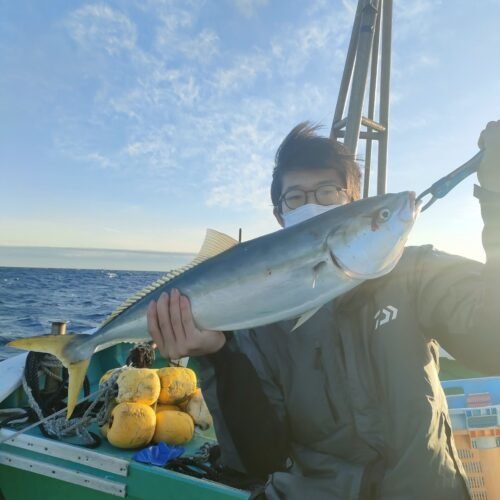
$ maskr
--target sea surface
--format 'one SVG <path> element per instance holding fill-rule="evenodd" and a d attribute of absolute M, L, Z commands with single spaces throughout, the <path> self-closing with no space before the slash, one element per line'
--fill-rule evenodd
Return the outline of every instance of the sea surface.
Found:
<path fill-rule="evenodd" d="M 81 332 L 96 328 L 104 318 L 129 297 L 165 274 L 167 272 L 70 269 L 0 267 L 0 360 L 20 351 L 5 346 L 10 339 L 50 333 L 51 321 L 68 321 L 67 331 Z M 166 269 L 177 267 L 178 263 Z"/>

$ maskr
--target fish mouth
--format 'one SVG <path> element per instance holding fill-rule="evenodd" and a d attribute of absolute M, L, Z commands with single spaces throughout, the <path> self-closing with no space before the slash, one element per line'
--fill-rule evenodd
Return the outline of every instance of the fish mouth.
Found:
<path fill-rule="evenodd" d="M 412 224 L 420 212 L 422 205 L 421 201 L 416 201 L 416 193 L 411 190 L 408 194 L 408 199 L 406 204 L 399 210 L 398 215 L 399 220 L 405 224 Z"/>

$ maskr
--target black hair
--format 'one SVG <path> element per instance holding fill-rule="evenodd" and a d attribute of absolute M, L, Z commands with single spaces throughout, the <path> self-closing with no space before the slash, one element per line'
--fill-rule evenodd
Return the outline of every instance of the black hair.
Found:
<path fill-rule="evenodd" d="M 333 169 L 339 174 L 351 200 L 360 199 L 360 190 L 361 170 L 346 146 L 335 139 L 318 135 L 317 130 L 322 127 L 306 122 L 302 122 L 293 128 L 280 145 L 276 153 L 271 188 L 271 197 L 273 206 L 277 207 L 281 194 L 284 174 L 290 171 L 317 169 Z"/>

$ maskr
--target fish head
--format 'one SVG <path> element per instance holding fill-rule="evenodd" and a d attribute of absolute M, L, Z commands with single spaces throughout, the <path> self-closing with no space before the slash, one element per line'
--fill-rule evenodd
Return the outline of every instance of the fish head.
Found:
<path fill-rule="evenodd" d="M 347 275 L 355 279 L 373 279 L 384 275 L 391 271 L 397 264 L 403 252 L 405 244 L 421 207 L 415 203 L 415 192 L 400 192 L 402 193 L 389 194 L 363 199 L 335 209 L 337 222 L 335 229 L 331 231 L 327 238 L 327 244 L 333 262 Z"/>

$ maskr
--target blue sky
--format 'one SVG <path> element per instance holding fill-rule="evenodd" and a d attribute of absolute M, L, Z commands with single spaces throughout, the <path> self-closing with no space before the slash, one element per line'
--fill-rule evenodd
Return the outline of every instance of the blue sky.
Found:
<path fill-rule="evenodd" d="M 98 248 L 182 252 L 196 251 L 208 226 L 235 236 L 241 226 L 245 240 L 277 229 L 268 194 L 275 149 L 289 130 L 303 119 L 323 123 L 329 133 L 355 10 L 356 1 L 242 0 L 198 1 L 137 0 L 92 2 L 55 0 L 49 2 L 0 0 L 0 55 L 2 74 L 0 81 L 0 245 Z M 395 0 L 391 97 L 389 167 L 389 191 L 422 190 L 477 152 L 476 138 L 487 121 L 500 118 L 500 67 L 498 63 L 500 0 L 465 1 Z M 480 241 L 481 220 L 470 180 L 422 216 L 413 232 L 412 243 L 432 243 L 445 250 L 483 259 Z"/>

